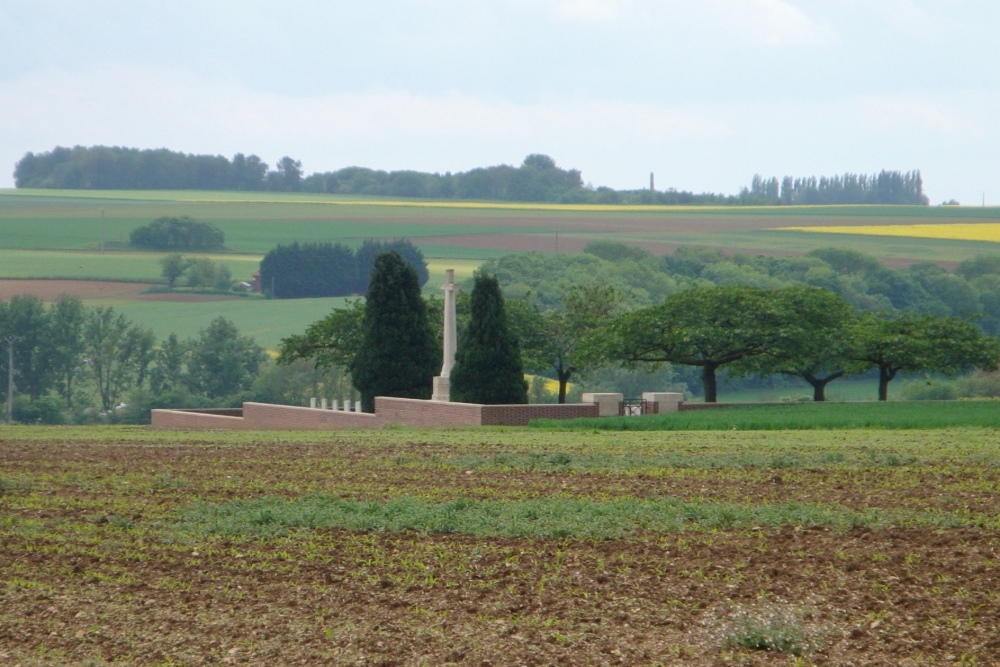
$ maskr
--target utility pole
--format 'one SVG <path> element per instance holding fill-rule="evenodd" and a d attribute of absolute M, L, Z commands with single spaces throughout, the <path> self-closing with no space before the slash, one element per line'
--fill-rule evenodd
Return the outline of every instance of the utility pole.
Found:
<path fill-rule="evenodd" d="M 7 407 L 7 424 L 12 423 L 12 413 L 14 393 L 14 343 L 19 339 L 13 335 L 7 335 L 3 337 L 7 344 L 8 350 L 8 384 Z"/>

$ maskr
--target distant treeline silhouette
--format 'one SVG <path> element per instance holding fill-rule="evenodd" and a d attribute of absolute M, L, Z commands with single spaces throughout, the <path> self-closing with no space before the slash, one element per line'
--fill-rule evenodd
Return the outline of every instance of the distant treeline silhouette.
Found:
<path fill-rule="evenodd" d="M 832 177 L 776 178 L 754 176 L 751 186 L 734 195 L 651 189 L 620 190 L 585 185 L 579 170 L 561 168 L 547 155 L 531 154 L 518 166 L 500 165 L 444 174 L 408 170 L 386 171 L 355 166 L 303 176 L 301 162 L 285 155 L 272 169 L 259 156 L 238 153 L 231 159 L 221 156 L 185 154 L 164 149 L 143 149 L 99 146 L 75 148 L 58 147 L 46 153 L 27 153 L 15 166 L 15 184 L 17 188 L 287 191 L 418 198 L 564 203 L 694 205 L 895 204 L 927 204 L 919 171 L 885 171 L 871 175 L 846 174 Z"/>

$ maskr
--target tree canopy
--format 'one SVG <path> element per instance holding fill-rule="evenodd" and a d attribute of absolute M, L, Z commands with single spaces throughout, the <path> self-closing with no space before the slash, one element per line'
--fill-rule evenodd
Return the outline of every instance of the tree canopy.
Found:
<path fill-rule="evenodd" d="M 871 314 L 863 314 L 851 330 L 848 357 L 877 370 L 879 374 L 878 399 L 884 402 L 888 397 L 888 385 L 899 372 L 921 372 L 928 371 L 947 375 L 974 369 L 995 370 L 1000 359 L 1000 342 L 995 337 L 983 334 L 975 325 L 956 317 L 943 317 L 930 314 L 905 314 L 892 318 L 881 317 Z"/>
<path fill-rule="evenodd" d="M 717 402 L 717 386 L 716 371 L 722 366 L 755 356 L 774 352 L 780 345 L 786 332 L 782 329 L 788 314 L 771 291 L 747 286 L 732 285 L 694 288 L 670 296 L 660 305 L 643 308 L 629 313 L 615 322 L 610 347 L 610 357 L 628 363 L 644 362 L 669 363 L 695 366 L 701 369 L 705 402 Z"/>
<path fill-rule="evenodd" d="M 427 263 L 421 251 L 408 240 L 381 241 L 366 239 L 356 251 L 341 243 L 318 242 L 298 244 L 278 245 L 265 255 L 260 264 L 260 277 L 264 291 L 273 298 L 305 298 L 362 294 L 368 289 L 376 255 L 393 250 L 416 271 L 418 278 L 418 286 L 422 286 L 428 279 Z"/>
<path fill-rule="evenodd" d="M 527 403 L 527 384 L 524 379 L 519 341 L 509 327 L 502 294 L 496 278 L 480 271 L 475 276 L 471 299 L 470 320 L 459 335 L 455 364 L 451 371 L 451 397 L 454 401 L 486 404 L 516 404 Z"/>

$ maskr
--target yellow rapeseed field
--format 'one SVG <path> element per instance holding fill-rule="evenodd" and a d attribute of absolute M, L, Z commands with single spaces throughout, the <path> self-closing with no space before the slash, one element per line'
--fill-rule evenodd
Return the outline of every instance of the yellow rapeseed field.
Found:
<path fill-rule="evenodd" d="M 958 240 L 1000 242 L 1000 223 L 965 223 L 961 224 L 930 224 L 896 225 L 846 226 L 783 227 L 776 229 L 780 230 L 840 234 L 868 235 Z"/>

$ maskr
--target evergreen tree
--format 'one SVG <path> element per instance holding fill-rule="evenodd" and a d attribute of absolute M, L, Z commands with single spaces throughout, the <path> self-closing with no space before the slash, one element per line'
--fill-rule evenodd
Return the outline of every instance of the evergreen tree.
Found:
<path fill-rule="evenodd" d="M 432 379 L 440 369 L 441 351 L 436 336 L 429 326 L 426 304 L 422 299 L 416 271 L 396 252 L 387 252 L 376 257 L 367 293 L 361 343 L 350 369 L 354 384 L 361 394 L 362 408 L 365 412 L 374 412 L 374 398 L 378 396 L 429 399 L 432 392 Z"/>
<path fill-rule="evenodd" d="M 522 363 L 519 342 L 509 328 L 502 295 L 496 277 L 483 273 L 477 273 L 471 296 L 471 320 L 460 336 L 455 363 L 450 375 L 452 401 L 486 404 L 527 404 L 527 384 L 523 376 Z"/>

